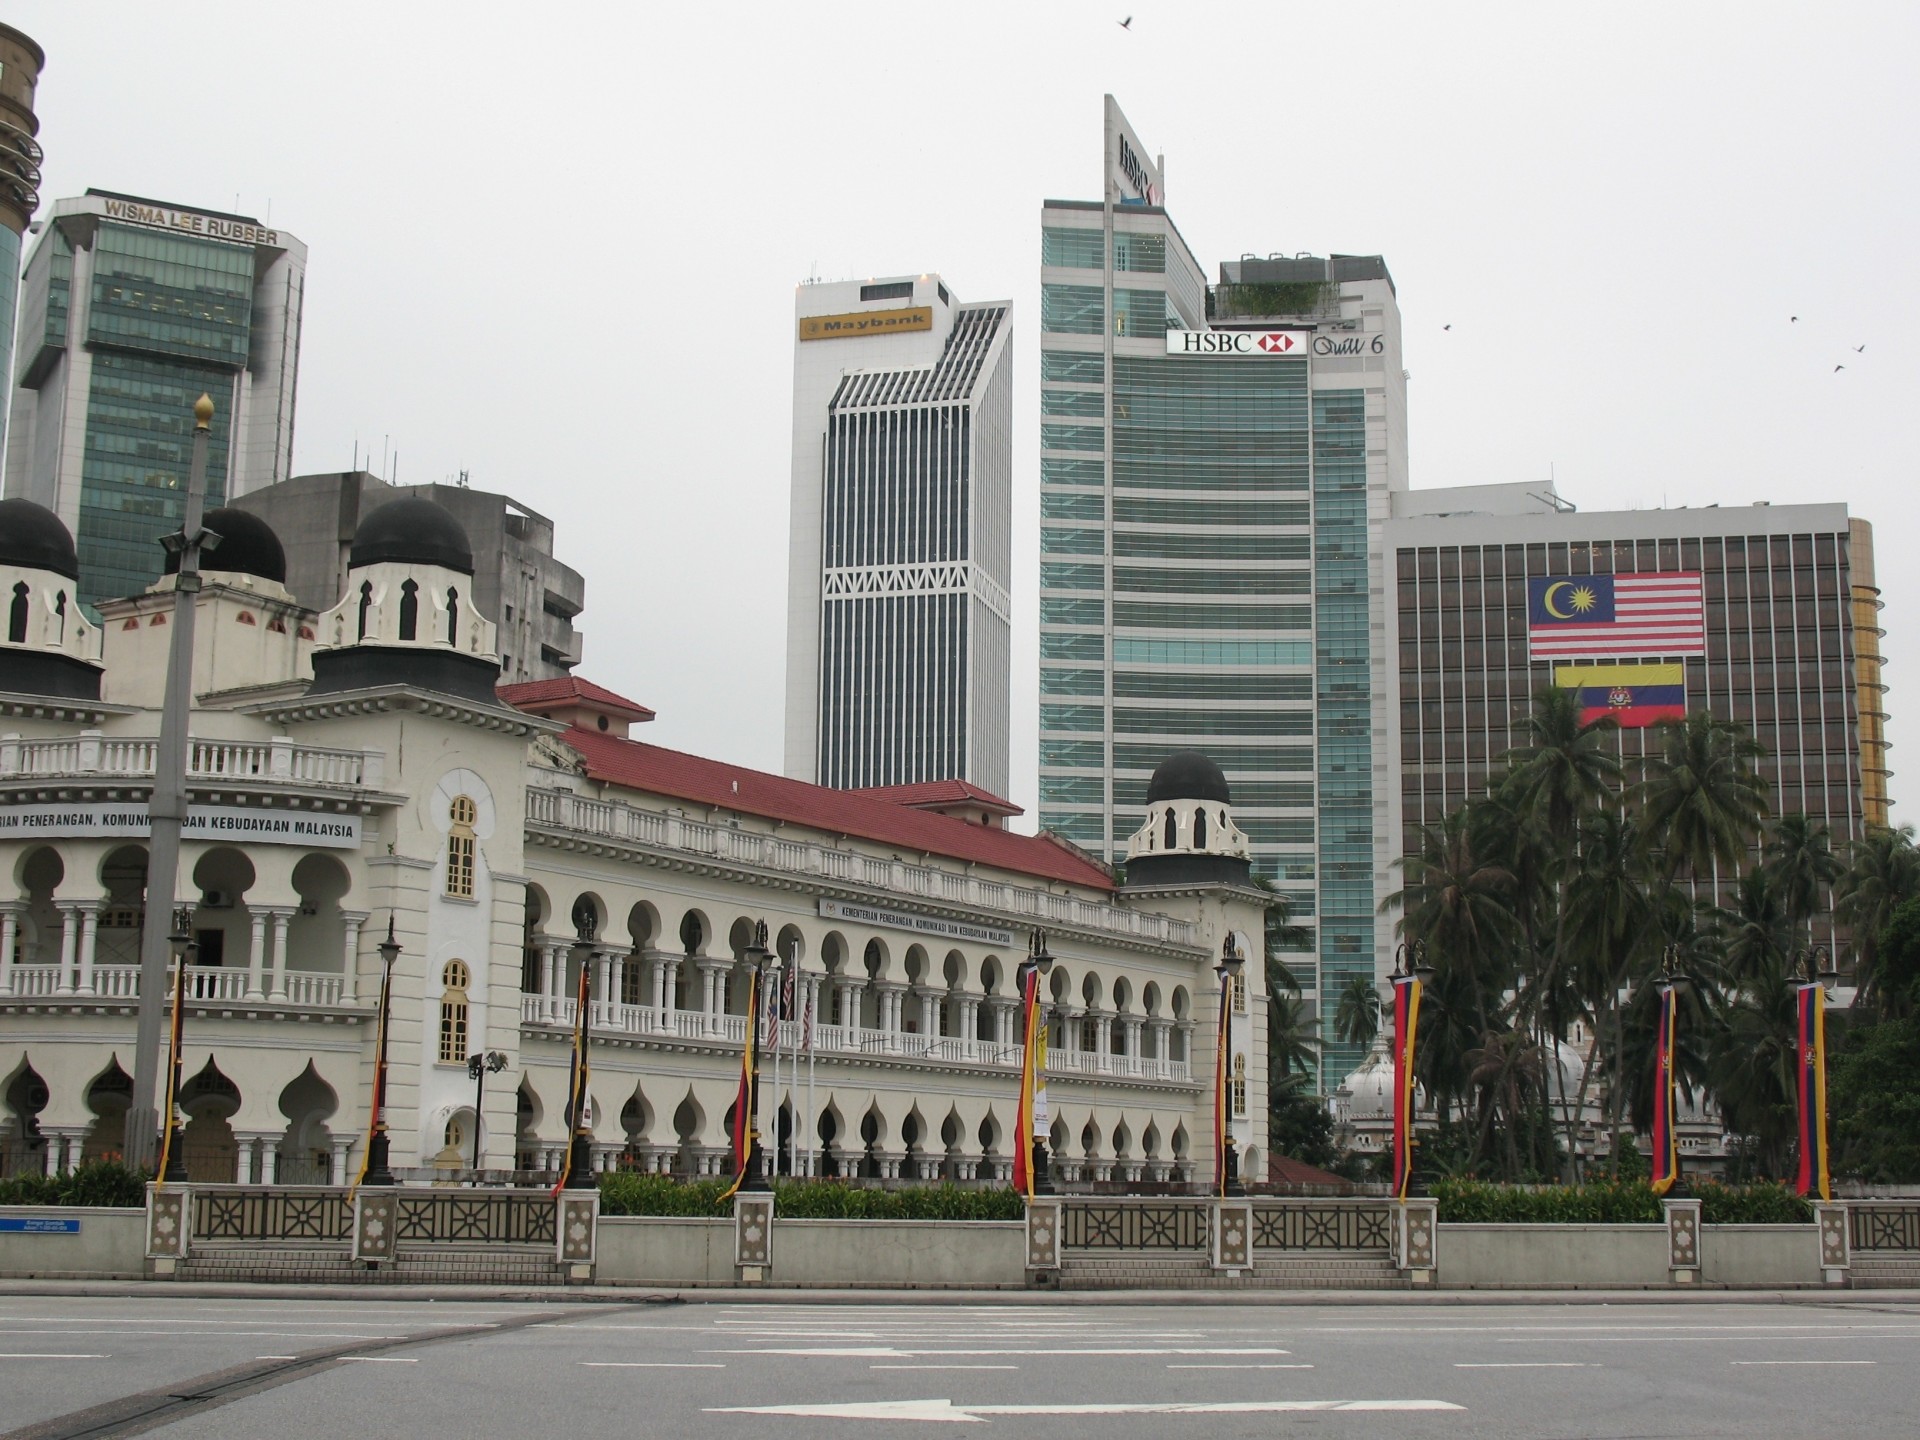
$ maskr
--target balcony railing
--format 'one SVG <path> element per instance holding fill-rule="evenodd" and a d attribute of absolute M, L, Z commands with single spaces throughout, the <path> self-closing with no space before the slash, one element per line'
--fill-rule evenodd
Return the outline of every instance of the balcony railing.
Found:
<path fill-rule="evenodd" d="M 1023 1044 L 836 1025 L 814 1025 L 811 1039 L 816 1054 L 882 1056 L 1019 1070 L 1025 1057 Z M 745 1038 L 745 1016 L 630 1005 L 594 1006 L 593 1033 L 677 1039 L 707 1039 L 718 1045 L 742 1045 Z M 1046 1067 L 1049 1073 L 1082 1073 L 1185 1084 L 1191 1081 L 1190 1062 L 1126 1055 L 1106 1055 L 1049 1047 Z M 572 1029 L 577 1005 L 573 999 L 522 995 L 522 1022 Z M 803 1053 L 804 1031 L 800 1021 L 784 1021 L 780 1028 L 780 1048 L 787 1054 Z"/>
<path fill-rule="evenodd" d="M 527 793 L 527 820 L 532 825 L 598 836 L 876 890 L 892 896 L 918 897 L 959 908 L 1174 946 L 1198 945 L 1197 927 L 1191 922 L 1034 888 L 984 880 L 979 877 L 635 808 L 624 804 L 589 799 L 561 791 L 530 789 Z"/>
<path fill-rule="evenodd" d="M 138 965 L 97 965 L 86 971 L 58 964 L 15 964 L 7 970 L 0 998 L 23 999 L 62 999 L 73 997 L 136 999 L 140 990 Z M 270 996 L 255 997 L 253 1002 L 308 1008 L 341 1005 L 345 979 L 342 974 L 283 970 L 278 991 Z M 193 967 L 187 970 L 186 989 L 190 1002 L 241 1002 L 247 1000 L 248 971 L 241 967 Z"/>
<path fill-rule="evenodd" d="M 193 738 L 189 739 L 188 770 L 189 780 L 246 779 L 325 787 L 376 787 L 382 783 L 385 752 L 337 749 L 297 744 L 282 736 L 262 742 Z M 157 740 L 142 738 L 119 739 L 88 730 L 77 736 L 41 739 L 0 736 L 0 780 L 96 776 L 119 778 L 151 777 L 156 766 Z"/>

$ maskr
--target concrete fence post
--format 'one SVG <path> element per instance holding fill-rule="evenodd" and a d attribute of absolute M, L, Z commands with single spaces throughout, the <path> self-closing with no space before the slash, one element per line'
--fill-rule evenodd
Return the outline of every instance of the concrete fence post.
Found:
<path fill-rule="evenodd" d="M 1816 1202 L 1814 1206 L 1815 1221 L 1818 1239 L 1820 1264 L 1824 1282 L 1831 1286 L 1846 1286 L 1850 1281 L 1851 1258 L 1850 1219 L 1845 1204 Z"/>
<path fill-rule="evenodd" d="M 352 1223 L 352 1256 L 355 1261 L 369 1264 L 393 1261 L 397 1255 L 398 1197 L 393 1189 L 363 1187 L 354 1192 Z"/>
<path fill-rule="evenodd" d="M 743 1284 L 763 1283 L 771 1266 L 771 1233 L 774 1219 L 775 1197 L 771 1192 L 741 1192 L 735 1195 L 734 1208 L 735 1276 Z"/>
<path fill-rule="evenodd" d="M 1431 1285 L 1437 1266 L 1437 1200 L 1429 1197 L 1408 1198 L 1400 1204 L 1396 1237 L 1396 1262 L 1411 1284 L 1418 1286 Z"/>
<path fill-rule="evenodd" d="M 157 1277 L 171 1277 L 188 1254 L 193 1205 L 190 1185 L 176 1185 L 164 1188 L 150 1181 L 146 1188 L 146 1254 L 152 1261 L 151 1271 Z"/>
<path fill-rule="evenodd" d="M 1246 1199 L 1217 1199 L 1212 1203 L 1210 1217 L 1211 1263 L 1213 1269 L 1231 1277 L 1238 1277 L 1241 1273 L 1252 1269 L 1252 1204 Z"/>
<path fill-rule="evenodd" d="M 1029 1202 L 1026 1209 L 1026 1275 L 1029 1286 L 1053 1287 L 1058 1285 L 1061 1265 L 1061 1246 L 1060 1233 L 1061 1207 L 1058 1201 L 1036 1199 Z"/>
<path fill-rule="evenodd" d="M 563 1189 L 560 1194 L 556 1219 L 556 1259 L 566 1268 L 568 1282 L 591 1282 L 594 1270 L 600 1200 L 600 1191 L 595 1188 L 587 1190 Z"/>
<path fill-rule="evenodd" d="M 1694 1284 L 1699 1281 L 1701 1272 L 1701 1202 L 1697 1199 L 1663 1199 L 1662 1205 L 1668 1240 L 1670 1282 L 1677 1284 Z"/>

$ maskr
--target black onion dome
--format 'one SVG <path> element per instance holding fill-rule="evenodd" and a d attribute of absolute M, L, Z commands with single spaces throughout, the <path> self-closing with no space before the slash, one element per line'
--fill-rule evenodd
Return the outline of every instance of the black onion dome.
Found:
<path fill-rule="evenodd" d="M 0 563 L 21 569 L 50 571 L 78 582 L 80 571 L 74 541 L 66 526 L 53 511 L 23 498 L 0 499 Z"/>
<path fill-rule="evenodd" d="M 362 518 L 353 539 L 349 562 L 350 568 L 384 562 L 434 565 L 469 575 L 474 572 L 470 541 L 459 521 L 447 510 L 425 498 L 403 498 L 378 507 Z"/>
<path fill-rule="evenodd" d="M 1230 791 L 1222 770 L 1211 758 L 1197 751 L 1181 751 L 1168 756 L 1155 770 L 1148 788 L 1147 801 L 1149 805 L 1165 801 L 1196 800 L 1231 804 Z"/>
<path fill-rule="evenodd" d="M 284 549 L 276 533 L 263 519 L 245 510 L 228 507 L 207 511 L 201 525 L 221 538 L 218 546 L 201 552 L 199 567 L 203 572 L 223 572 L 249 575 L 283 584 L 286 579 L 286 561 Z M 165 564 L 165 574 L 177 573 L 179 562 L 177 554 L 169 552 Z"/>

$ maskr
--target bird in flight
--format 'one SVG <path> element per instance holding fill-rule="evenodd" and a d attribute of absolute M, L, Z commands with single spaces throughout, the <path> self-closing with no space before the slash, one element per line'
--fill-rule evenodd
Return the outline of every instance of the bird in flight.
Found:
<path fill-rule="evenodd" d="M 1796 323 L 1798 319 L 1798 315 L 1790 316 L 1790 323 Z"/>
<path fill-rule="evenodd" d="M 1865 344 L 1863 344 L 1852 348 L 1854 348 L 1855 353 L 1863 353 L 1866 347 Z"/>
<path fill-rule="evenodd" d="M 1123 29 L 1130 30 L 1131 25 L 1134 17 L 1130 15 L 1123 20 L 1116 23 Z"/>
<path fill-rule="evenodd" d="M 1444 324 L 1443 327 L 1443 331 L 1450 331 L 1452 327 L 1451 328 L 1451 324 Z"/>
<path fill-rule="evenodd" d="M 1837 364 L 1834 368 L 1834 373 L 1838 373 L 1846 368 L 1843 364 Z"/>

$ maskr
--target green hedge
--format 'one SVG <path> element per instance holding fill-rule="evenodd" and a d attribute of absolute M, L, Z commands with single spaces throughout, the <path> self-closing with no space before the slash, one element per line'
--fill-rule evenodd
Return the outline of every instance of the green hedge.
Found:
<path fill-rule="evenodd" d="M 1024 1216 L 1023 1200 L 1010 1189 L 965 1189 L 947 1185 L 891 1190 L 868 1189 L 835 1181 L 782 1181 L 775 1184 L 776 1214 L 784 1218 L 831 1219 L 1015 1220 Z M 617 1216 L 716 1216 L 726 1213 L 720 1199 L 729 1183 L 713 1179 L 685 1182 L 658 1175 L 617 1173 L 602 1175 L 600 1185 L 602 1214 Z"/>
<path fill-rule="evenodd" d="M 146 1175 L 113 1161 L 84 1162 L 78 1169 L 51 1176 L 28 1174 L 0 1180 L 0 1205 L 74 1206 L 139 1208 L 144 1206 Z"/>
<path fill-rule="evenodd" d="M 1660 1199 L 1645 1180 L 1598 1182 L 1572 1187 L 1516 1187 L 1469 1180 L 1438 1180 L 1432 1186 L 1441 1223 L 1629 1223 L 1658 1224 L 1663 1219 Z M 1811 1223 L 1813 1207 L 1781 1184 L 1758 1184 L 1736 1187 L 1707 1182 L 1691 1185 L 1692 1194 L 1702 1202 L 1702 1221 L 1707 1224 Z"/>

